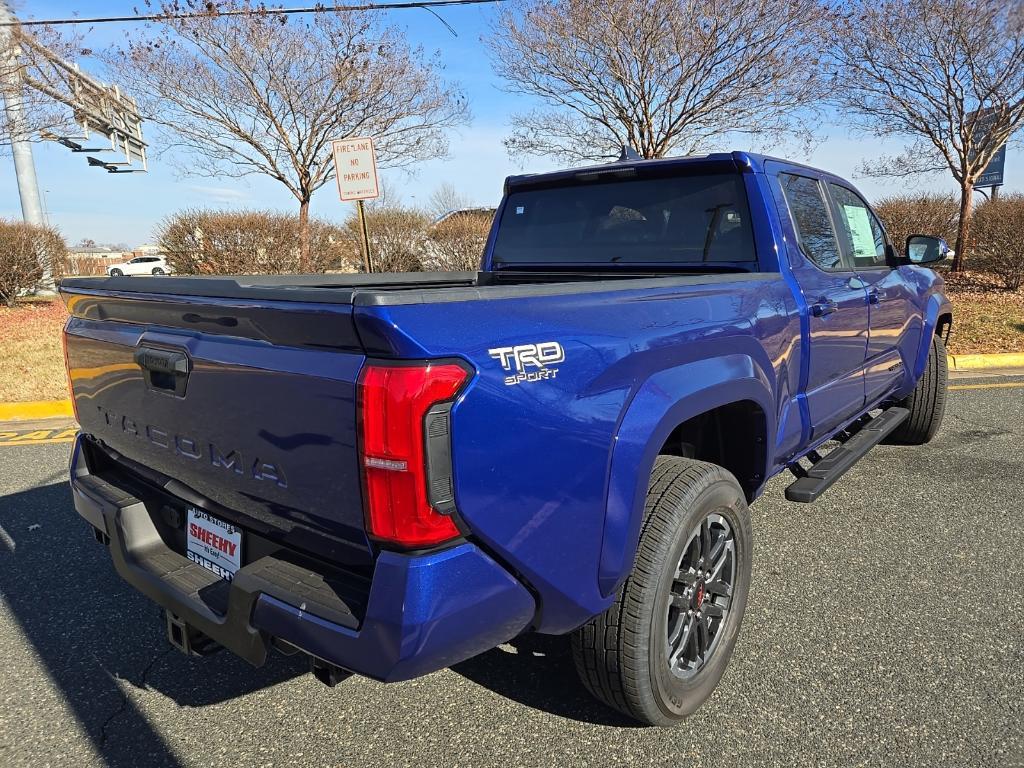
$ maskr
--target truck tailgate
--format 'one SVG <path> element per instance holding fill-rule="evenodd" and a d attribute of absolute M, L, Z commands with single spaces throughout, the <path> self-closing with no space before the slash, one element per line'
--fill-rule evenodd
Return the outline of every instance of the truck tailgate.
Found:
<path fill-rule="evenodd" d="M 353 325 L 350 305 L 297 302 L 267 302 L 100 291 L 62 291 L 71 315 L 66 331 L 67 358 L 74 400 L 82 431 L 127 461 L 185 487 L 185 497 L 244 526 L 258 527 L 265 535 L 287 537 L 292 546 L 308 539 L 311 552 L 353 567 L 370 563 L 371 554 L 364 528 L 356 438 L 355 381 L 365 358 Z"/>

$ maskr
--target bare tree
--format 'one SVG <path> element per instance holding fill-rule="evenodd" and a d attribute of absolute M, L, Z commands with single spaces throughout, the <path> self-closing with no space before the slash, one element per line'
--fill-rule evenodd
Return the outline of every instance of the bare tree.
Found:
<path fill-rule="evenodd" d="M 314 192 L 335 177 L 329 142 L 361 134 L 374 137 L 381 166 L 400 167 L 447 152 L 446 129 L 467 120 L 468 111 L 460 92 L 441 80 L 439 62 L 407 44 L 400 30 L 379 24 L 376 13 L 353 11 L 315 14 L 304 19 L 270 15 L 249 0 L 232 0 L 214 5 L 203 0 L 164 4 L 166 14 L 184 9 L 206 14 L 197 18 L 165 18 L 143 42 L 132 41 L 107 57 L 124 84 L 137 94 L 144 117 L 165 129 L 172 150 L 186 158 L 185 173 L 212 176 L 262 174 L 281 182 L 298 200 L 301 226 L 301 269 L 309 269 L 309 204 Z M 244 14 L 227 17 L 219 14 L 240 11 Z"/>
<path fill-rule="evenodd" d="M 866 162 L 863 171 L 873 176 L 910 177 L 927 172 L 950 171 L 960 187 L 960 206 L 953 271 L 962 269 L 969 242 L 974 186 L 994 155 L 1024 123 L 1024 35 L 1020 2 L 1001 0 L 854 0 L 837 7 L 832 28 L 830 46 L 836 65 L 833 99 L 853 126 L 878 137 L 904 137 L 910 142 L 902 154 Z"/>
<path fill-rule="evenodd" d="M 472 201 L 468 196 L 461 192 L 450 182 L 443 182 L 431 192 L 427 202 L 427 211 L 434 216 L 438 217 L 450 212 L 471 207 Z"/>
<path fill-rule="evenodd" d="M 539 98 L 543 107 L 514 117 L 515 131 L 505 142 L 509 152 L 559 156 L 573 162 L 606 158 L 626 143 L 648 158 L 706 148 L 712 139 L 728 134 L 771 136 L 793 133 L 807 135 L 806 124 L 792 119 L 795 111 L 813 105 L 819 97 L 818 58 L 819 22 L 824 14 L 814 0 L 610 0 L 522 0 L 501 11 L 488 42 L 496 72 L 507 80 L 507 90 Z"/>
<path fill-rule="evenodd" d="M 5 108 L 0 111 L 0 150 L 8 150 L 13 134 L 24 140 L 38 141 L 47 136 L 72 134 L 75 129 L 74 116 L 71 109 L 55 97 L 69 95 L 66 73 L 54 66 L 53 60 L 74 61 L 80 51 L 77 38 L 66 38 L 51 30 L 39 28 L 30 31 L 20 27 L 0 28 L 0 100 Z M 11 124 L 11 114 L 18 114 L 18 124 Z M 11 107 L 16 103 L 17 113 L 12 112 Z"/>

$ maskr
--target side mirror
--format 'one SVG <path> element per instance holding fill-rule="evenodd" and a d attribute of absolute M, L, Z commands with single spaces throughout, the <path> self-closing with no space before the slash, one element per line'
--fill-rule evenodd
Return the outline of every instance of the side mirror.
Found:
<path fill-rule="evenodd" d="M 950 253 L 949 247 L 943 239 L 925 235 L 912 235 L 907 238 L 906 254 L 909 263 L 919 265 L 936 263 L 946 259 Z"/>

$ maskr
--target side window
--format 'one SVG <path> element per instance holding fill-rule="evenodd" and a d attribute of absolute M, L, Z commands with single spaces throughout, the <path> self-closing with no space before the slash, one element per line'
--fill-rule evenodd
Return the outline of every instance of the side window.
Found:
<path fill-rule="evenodd" d="M 848 188 L 829 182 L 829 189 L 836 206 L 838 232 L 841 245 L 855 267 L 875 267 L 886 266 L 886 243 L 884 230 L 873 213 L 864 201 Z"/>
<path fill-rule="evenodd" d="M 840 270 L 844 268 L 827 205 L 818 182 L 808 177 L 786 174 L 780 174 L 779 178 L 796 227 L 800 244 L 805 254 L 820 268 L 826 270 Z"/>

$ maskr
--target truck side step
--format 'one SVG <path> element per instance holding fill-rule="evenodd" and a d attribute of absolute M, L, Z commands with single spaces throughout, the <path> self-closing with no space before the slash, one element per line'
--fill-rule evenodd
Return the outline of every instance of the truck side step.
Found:
<path fill-rule="evenodd" d="M 843 442 L 823 457 L 814 450 L 807 455 L 812 462 L 811 468 L 806 469 L 798 463 L 791 464 L 789 468 L 798 479 L 786 488 L 785 496 L 788 501 L 807 503 L 813 502 L 861 459 L 872 448 L 879 443 L 908 417 L 909 411 L 905 408 L 891 407 L 876 417 L 858 422 L 863 425 L 851 435 L 836 437 Z"/>

